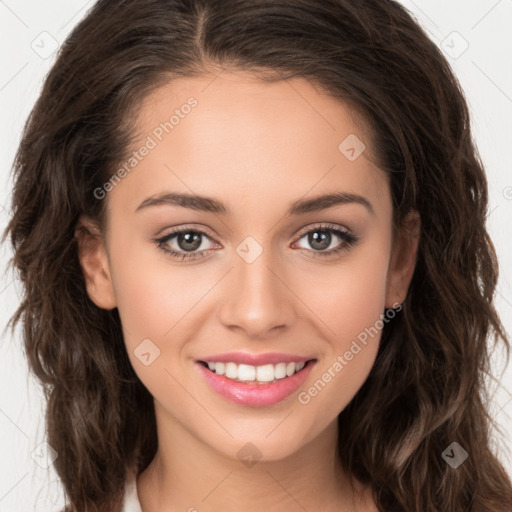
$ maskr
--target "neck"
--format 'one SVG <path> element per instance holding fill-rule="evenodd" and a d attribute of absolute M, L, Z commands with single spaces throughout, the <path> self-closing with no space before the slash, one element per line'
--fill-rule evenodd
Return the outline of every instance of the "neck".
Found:
<path fill-rule="evenodd" d="M 217 511 L 232 512 L 239 511 L 242 504 L 245 512 L 263 511 L 270 512 L 286 510 L 319 510 L 343 512 L 375 510 L 369 507 L 369 492 L 356 482 L 354 489 L 341 468 L 337 454 L 337 421 L 332 422 L 318 437 L 295 453 L 281 460 L 273 461 L 230 458 L 204 443 L 176 423 L 171 426 L 158 421 L 157 413 L 157 423 L 159 446 L 157 453 L 150 465 L 139 476 L 137 484 L 139 499 L 144 512 L 152 512 L 157 510 L 198 512 Z"/>

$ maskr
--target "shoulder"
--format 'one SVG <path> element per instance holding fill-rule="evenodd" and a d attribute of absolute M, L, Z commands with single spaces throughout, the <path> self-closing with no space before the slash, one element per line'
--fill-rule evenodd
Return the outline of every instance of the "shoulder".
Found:
<path fill-rule="evenodd" d="M 126 481 L 125 485 L 125 489 L 123 505 L 122 512 L 142 512 L 141 506 L 139 500 L 137 492 L 136 477 L 132 474 Z"/>

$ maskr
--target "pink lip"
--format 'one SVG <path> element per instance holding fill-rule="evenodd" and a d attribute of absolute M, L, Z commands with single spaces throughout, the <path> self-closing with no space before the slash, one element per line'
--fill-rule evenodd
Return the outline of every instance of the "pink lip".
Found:
<path fill-rule="evenodd" d="M 198 360 L 206 362 L 233 362 L 237 364 L 246 364 L 256 366 L 261 366 L 267 364 L 277 364 L 281 362 L 289 363 L 290 362 L 305 362 L 314 358 L 312 356 L 304 357 L 290 354 L 274 353 L 252 354 L 240 352 L 234 352 L 232 353 L 226 353 L 199 358 Z"/>
<path fill-rule="evenodd" d="M 235 381 L 223 376 L 217 375 L 198 362 L 196 366 L 202 374 L 207 382 L 218 394 L 236 404 L 254 407 L 263 407 L 278 403 L 286 398 L 296 391 L 304 382 L 307 378 L 316 362 L 311 360 L 304 368 L 290 377 L 286 377 L 267 384 L 252 384 Z M 305 360 L 304 359 L 292 359 L 288 362 Z M 228 358 L 227 361 L 237 362 Z M 218 360 L 216 355 L 215 361 L 222 362 Z M 285 362 L 282 358 L 279 362 Z"/>

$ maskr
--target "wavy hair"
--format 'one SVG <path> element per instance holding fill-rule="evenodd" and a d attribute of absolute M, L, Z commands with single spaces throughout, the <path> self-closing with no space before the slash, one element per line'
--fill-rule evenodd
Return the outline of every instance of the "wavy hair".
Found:
<path fill-rule="evenodd" d="M 512 508 L 511 480 L 491 448 L 491 434 L 495 424 L 487 409 L 491 351 L 500 343 L 509 358 L 510 345 L 493 303 L 498 271 L 495 251 L 485 227 L 488 203 L 487 183 L 482 163 L 472 139 L 468 109 L 462 89 L 442 53 L 404 7 L 392 0 L 99 0 L 64 42 L 27 122 L 13 168 L 12 216 L 3 237 L 9 236 L 14 250 L 13 263 L 23 287 L 23 298 L 10 323 L 13 328 L 21 321 L 23 345 L 32 371 L 43 384 L 47 398 L 47 439 L 59 454 L 54 464 L 64 487 L 69 511 L 120 511 L 127 471 L 145 469 L 157 451 L 157 432 L 152 397 L 136 376 L 126 354 L 118 311 L 99 309 L 88 297 L 78 257 L 75 230 L 80 215 L 85 214 L 104 226 L 106 201 L 97 200 L 93 191 L 103 185 L 125 158 L 134 134 L 129 130 L 143 100 L 151 91 L 175 78 L 199 76 L 213 69 L 245 70 L 268 82 L 298 76 L 311 81 L 360 113 L 371 132 L 379 167 L 389 173 L 395 226 L 413 209 L 419 212 L 422 223 L 416 268 L 402 311 L 384 327 L 376 362 L 362 388 L 339 416 L 339 454 L 346 472 L 371 485 L 379 511 L 435 512 L 509 512 Z M 442 452 L 457 441 L 470 455 L 456 470 L 443 461 Z"/>

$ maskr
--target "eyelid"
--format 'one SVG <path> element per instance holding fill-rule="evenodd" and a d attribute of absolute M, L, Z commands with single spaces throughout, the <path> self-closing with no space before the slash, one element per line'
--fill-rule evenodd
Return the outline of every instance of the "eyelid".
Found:
<path fill-rule="evenodd" d="M 181 225 L 175 228 L 171 228 L 168 232 L 164 232 L 164 234 L 155 236 L 155 239 L 161 240 L 183 232 L 187 232 L 191 231 L 200 233 L 200 234 L 208 236 L 210 239 L 215 240 L 215 236 L 213 232 L 207 228 L 202 226 L 200 227 L 192 224 L 190 225 Z"/>
<path fill-rule="evenodd" d="M 295 238 L 302 238 L 306 234 L 315 229 L 320 230 L 324 229 L 325 230 L 341 231 L 349 236 L 351 233 L 351 231 L 343 226 L 334 224 L 327 222 L 321 222 L 316 224 L 306 226 L 306 227 L 299 230 L 295 236 Z"/>
<path fill-rule="evenodd" d="M 295 235 L 292 245 L 298 243 L 305 235 L 316 230 L 320 231 L 322 230 L 334 232 L 337 237 L 342 239 L 342 243 L 340 247 L 324 251 L 316 251 L 299 247 L 297 250 L 311 252 L 313 257 L 326 257 L 333 256 L 342 251 L 348 249 L 359 241 L 359 237 L 355 236 L 347 227 L 326 222 L 309 225 L 303 228 Z M 175 259 L 181 258 L 182 261 L 199 259 L 207 255 L 212 249 L 204 249 L 200 251 L 194 251 L 188 252 L 180 250 L 178 251 L 164 247 L 169 240 L 183 232 L 195 232 L 208 238 L 218 244 L 211 230 L 203 226 L 197 227 L 194 225 L 182 225 L 163 235 L 155 237 L 153 240 L 162 251 L 168 254 Z"/>
<path fill-rule="evenodd" d="M 298 244 L 302 238 L 312 232 L 319 231 L 325 231 L 333 233 L 341 242 L 337 247 L 328 250 L 318 251 L 310 249 L 298 247 L 297 250 L 306 252 L 310 258 L 334 258 L 342 252 L 348 252 L 351 248 L 359 243 L 360 237 L 353 234 L 351 230 L 341 225 L 334 224 L 327 222 L 321 222 L 312 226 L 310 225 L 300 230 L 295 237 L 295 240 L 292 245 Z"/>
<path fill-rule="evenodd" d="M 182 232 L 193 231 L 206 235 L 211 239 L 217 242 L 213 233 L 209 228 L 203 226 L 199 227 L 193 224 L 188 225 L 183 225 L 172 229 L 168 232 L 162 235 L 158 235 L 154 238 L 160 240 L 178 234 Z M 334 224 L 327 222 L 320 222 L 320 223 L 309 225 L 299 230 L 294 236 L 294 242 L 301 238 L 312 230 L 317 229 L 324 229 L 328 230 L 341 231 L 350 236 L 351 231 L 343 226 Z"/>

